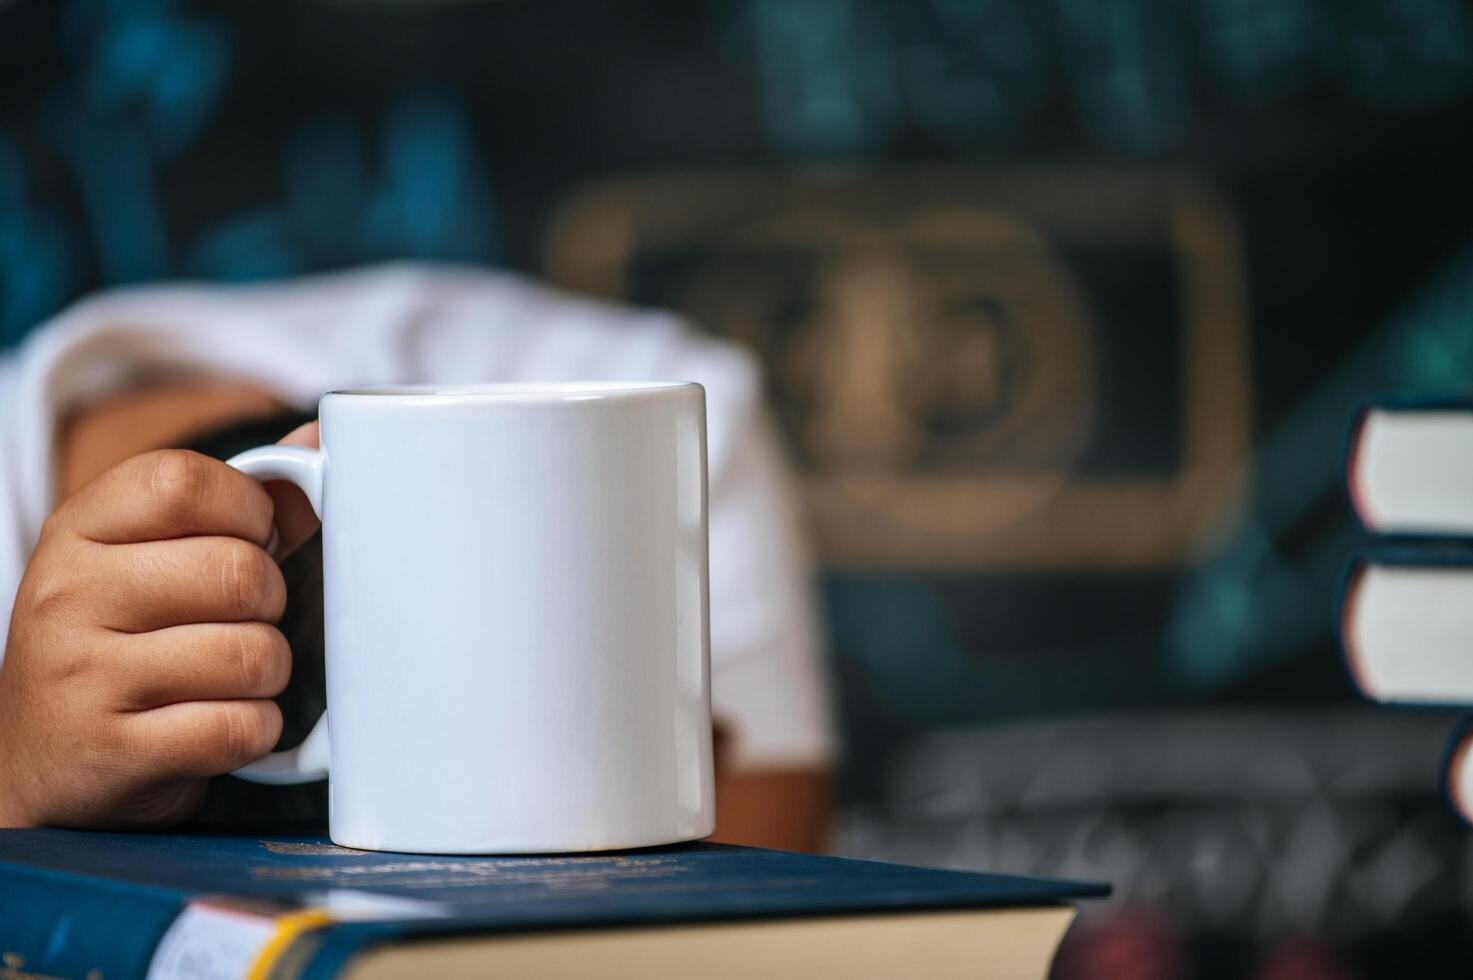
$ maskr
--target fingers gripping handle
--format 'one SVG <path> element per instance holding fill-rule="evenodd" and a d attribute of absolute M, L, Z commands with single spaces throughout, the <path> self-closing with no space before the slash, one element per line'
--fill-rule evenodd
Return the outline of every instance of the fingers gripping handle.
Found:
<path fill-rule="evenodd" d="M 320 520 L 322 513 L 323 455 L 321 451 L 292 446 L 272 445 L 248 450 L 228 460 L 228 464 L 261 481 L 282 480 L 295 484 L 303 491 Z M 325 713 L 300 745 L 292 749 L 273 753 L 234 771 L 233 775 L 252 782 L 283 785 L 317 781 L 327 777 L 329 758 L 328 732 Z"/>
<path fill-rule="evenodd" d="M 294 484 L 304 491 L 316 515 L 321 519 L 323 455 L 320 450 L 288 445 L 267 445 L 243 452 L 226 461 L 229 465 L 260 481 L 283 480 Z"/>

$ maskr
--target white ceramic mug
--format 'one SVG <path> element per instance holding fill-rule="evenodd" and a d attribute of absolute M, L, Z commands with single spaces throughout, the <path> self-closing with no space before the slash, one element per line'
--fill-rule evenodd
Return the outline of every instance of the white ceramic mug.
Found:
<path fill-rule="evenodd" d="M 568 852 L 628 848 L 702 838 L 714 829 L 714 800 L 709 685 L 704 391 L 697 383 L 613 382 L 379 387 L 330 392 L 319 403 L 321 450 L 269 445 L 237 455 L 230 464 L 261 480 L 284 479 L 302 488 L 323 522 L 327 713 L 300 747 L 247 765 L 235 775 L 259 782 L 306 782 L 330 773 L 330 834 L 335 843 L 355 848 L 430 853 Z"/>

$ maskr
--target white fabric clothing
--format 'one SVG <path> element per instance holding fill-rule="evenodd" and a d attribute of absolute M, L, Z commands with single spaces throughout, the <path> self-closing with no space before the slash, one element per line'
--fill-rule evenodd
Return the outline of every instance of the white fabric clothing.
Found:
<path fill-rule="evenodd" d="M 244 380 L 275 393 L 285 404 L 310 411 L 323 391 L 354 385 L 426 382 L 670 379 L 698 381 L 707 391 L 710 485 L 710 581 L 713 705 L 717 719 L 731 734 L 731 760 L 737 768 L 807 766 L 827 762 L 832 746 L 811 585 L 782 454 L 762 411 L 759 373 L 752 357 L 739 346 L 694 332 L 671 315 L 635 310 L 563 294 L 511 274 L 413 264 L 393 264 L 310 278 L 243 286 L 167 284 L 113 291 L 80 301 L 35 330 L 14 352 L 0 356 L 0 623 L 8 624 L 18 582 L 43 522 L 56 504 L 56 427 L 69 411 L 149 373 L 177 369 Z"/>

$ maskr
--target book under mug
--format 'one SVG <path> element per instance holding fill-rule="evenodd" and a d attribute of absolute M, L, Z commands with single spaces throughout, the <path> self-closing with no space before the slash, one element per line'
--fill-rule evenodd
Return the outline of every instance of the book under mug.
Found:
<path fill-rule="evenodd" d="M 614 854 L 530 857 L 446 857 L 354 851 L 319 838 L 111 834 L 56 830 L 0 830 L 0 951 L 6 967 L 24 975 L 166 979 L 208 976 L 326 978 L 531 976 L 550 977 L 872 977 L 1043 978 L 1075 911 L 1069 901 L 1107 895 L 1107 886 L 959 872 L 701 843 Z"/>

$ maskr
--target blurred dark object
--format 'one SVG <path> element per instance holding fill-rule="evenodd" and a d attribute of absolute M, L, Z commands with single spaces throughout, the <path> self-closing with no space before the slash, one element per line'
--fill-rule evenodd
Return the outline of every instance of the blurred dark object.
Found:
<path fill-rule="evenodd" d="M 1451 716 L 1446 712 L 1398 713 L 1366 708 L 1138 712 L 1051 723 L 1031 722 L 923 736 L 895 759 L 878 802 L 851 807 L 841 833 L 842 848 L 855 856 L 947 867 L 993 867 L 1024 874 L 1041 870 L 1109 879 L 1116 889 L 1113 902 L 1086 909 L 1057 971 L 1060 977 L 1358 977 L 1362 976 L 1441 977 L 1464 954 L 1470 905 L 1467 885 L 1473 838 L 1427 787 L 1435 785 Z"/>
<path fill-rule="evenodd" d="M 1330 640 L 1335 581 L 1360 540 L 1338 486 L 1349 410 L 1371 394 L 1466 394 L 1473 371 L 1473 14 L 1458 0 L 803 0 L 612 4 L 489 2 L 19 3 L 0 8 L 0 337 L 10 341 L 87 289 L 178 275 L 241 281 L 403 256 L 496 264 L 626 300 L 670 306 L 758 348 L 801 475 L 821 552 L 847 746 L 845 848 L 879 856 L 1115 877 L 1124 895 L 1060 960 L 1061 976 L 1399 977 L 1457 972 L 1471 955 L 1465 834 L 1437 802 L 1435 762 L 1446 720 L 1354 710 Z M 1038 798 L 1025 787 L 1058 767 L 1094 796 Z"/>

